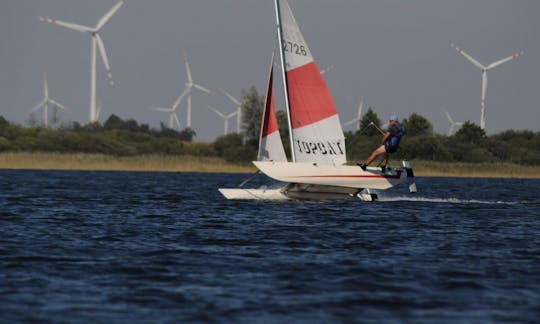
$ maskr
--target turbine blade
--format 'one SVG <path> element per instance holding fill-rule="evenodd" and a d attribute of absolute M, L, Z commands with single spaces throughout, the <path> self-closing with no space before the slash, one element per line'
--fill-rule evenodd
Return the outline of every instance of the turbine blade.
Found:
<path fill-rule="evenodd" d="M 228 114 L 225 118 L 228 119 L 230 119 L 230 118 L 235 116 L 236 114 L 237 116 L 238 111 Z"/>
<path fill-rule="evenodd" d="M 474 65 L 483 70 L 487 68 L 484 66 L 460 48 L 456 46 L 453 44 L 451 44 L 451 48 L 452 46 L 457 52 L 461 54 L 467 59 Z"/>
<path fill-rule="evenodd" d="M 447 118 L 451 124 L 454 124 L 454 121 L 450 115 L 448 111 L 445 111 L 445 113 L 447 117 Z"/>
<path fill-rule="evenodd" d="M 363 97 L 360 98 L 360 103 L 359 105 L 357 118 L 360 118 L 362 114 L 363 106 Z"/>
<path fill-rule="evenodd" d="M 173 118 L 177 125 L 179 130 L 181 129 L 181 125 L 178 118 L 177 114 L 174 111 L 173 114 Z"/>
<path fill-rule="evenodd" d="M 242 104 L 234 97 L 229 93 L 223 89 L 221 87 L 219 90 L 234 103 L 239 106 Z"/>
<path fill-rule="evenodd" d="M 149 107 L 149 109 L 162 112 L 170 112 L 173 110 L 169 108 L 157 107 Z"/>
<path fill-rule="evenodd" d="M 102 108 L 102 106 L 100 102 L 97 106 L 96 119 L 99 120 L 100 115 Z"/>
<path fill-rule="evenodd" d="M 207 93 L 210 94 L 211 92 L 210 90 L 202 86 L 197 84 L 193 84 L 194 87 L 199 90 Z"/>
<path fill-rule="evenodd" d="M 66 22 L 49 18 L 45 17 L 39 17 L 40 21 L 60 26 L 80 32 L 92 32 L 96 31 L 93 28 L 82 25 Z"/>
<path fill-rule="evenodd" d="M 96 26 L 95 30 L 98 31 L 105 25 L 112 16 L 116 13 L 125 2 L 125 0 L 119 0 L 105 15 L 101 18 Z"/>
<path fill-rule="evenodd" d="M 225 119 L 228 118 L 225 115 L 215 108 L 214 108 L 210 106 L 207 107 L 212 110 L 214 112 L 220 116 Z"/>
<path fill-rule="evenodd" d="M 41 101 L 35 106 L 31 109 L 31 113 L 35 112 L 36 111 L 40 108 L 46 103 L 47 99 L 45 98 Z"/>
<path fill-rule="evenodd" d="M 351 125 L 354 121 L 355 120 L 351 120 L 349 121 L 344 123 L 343 126 L 347 126 Z"/>
<path fill-rule="evenodd" d="M 94 32 L 93 37 L 95 38 L 100 54 L 101 57 L 109 80 L 109 84 L 114 87 L 114 82 L 112 78 L 112 74 L 110 66 L 108 60 L 107 55 L 104 44 L 99 34 Z"/>
<path fill-rule="evenodd" d="M 55 106 L 63 110 L 65 110 L 65 107 L 63 105 L 56 101 L 52 99 L 49 99 L 49 102 Z"/>
<path fill-rule="evenodd" d="M 486 67 L 487 70 L 491 69 L 502 64 L 507 62 L 513 59 L 515 59 L 524 54 L 521 51 L 520 53 L 516 53 L 510 56 L 500 60 L 492 63 Z"/>
<path fill-rule="evenodd" d="M 186 71 L 188 79 L 188 84 L 192 85 L 193 83 L 193 81 L 190 66 L 188 61 L 187 56 L 188 55 L 184 54 L 185 65 L 186 67 Z"/>
<path fill-rule="evenodd" d="M 456 125 L 455 124 L 451 124 L 448 132 L 448 136 L 451 136 Z"/>
<path fill-rule="evenodd" d="M 48 85 L 45 73 L 44 76 L 44 85 L 43 83 L 44 94 L 45 98 L 48 98 Z"/>
<path fill-rule="evenodd" d="M 172 109 L 175 110 L 176 110 L 178 106 L 186 95 L 190 92 L 190 88 L 188 87 L 187 86 L 175 101 L 173 104 Z"/>

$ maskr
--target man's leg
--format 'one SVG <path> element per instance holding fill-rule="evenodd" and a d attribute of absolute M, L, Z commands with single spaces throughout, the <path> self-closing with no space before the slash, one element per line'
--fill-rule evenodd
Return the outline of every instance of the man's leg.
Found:
<path fill-rule="evenodd" d="M 386 167 L 388 163 L 389 158 L 389 154 L 385 152 L 385 156 L 383 161 L 382 162 L 381 167 L 381 171 L 384 172 L 386 171 Z"/>
<path fill-rule="evenodd" d="M 367 166 L 368 165 L 374 161 L 377 156 L 387 153 L 386 152 L 384 145 L 382 145 L 374 151 L 373 152 L 370 156 L 366 162 Z"/>
<path fill-rule="evenodd" d="M 385 154 L 386 152 L 384 145 L 382 145 L 374 151 L 373 152 L 368 159 L 362 166 L 363 169 L 365 169 L 369 164 L 373 162 L 374 159 L 378 156 L 382 154 Z"/>

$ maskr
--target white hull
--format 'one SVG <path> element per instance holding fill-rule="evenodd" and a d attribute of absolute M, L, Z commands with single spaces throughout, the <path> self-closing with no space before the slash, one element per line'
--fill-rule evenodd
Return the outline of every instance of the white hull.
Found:
<path fill-rule="evenodd" d="M 380 168 L 369 167 L 364 172 L 359 166 L 341 165 L 320 165 L 313 163 L 301 163 L 262 161 L 254 161 L 255 166 L 265 174 L 270 177 L 276 180 L 289 183 L 295 183 L 361 189 L 371 189 L 384 190 L 392 187 L 406 180 L 409 172 L 412 177 L 412 170 L 404 168 L 389 168 L 383 173 Z"/>
<path fill-rule="evenodd" d="M 377 200 L 377 195 L 369 190 L 361 190 L 349 188 L 326 186 L 322 186 L 306 184 L 290 184 L 278 189 L 255 189 L 233 188 L 220 188 L 219 191 L 226 199 L 236 200 L 350 200 L 373 201 Z"/>
<path fill-rule="evenodd" d="M 254 189 L 232 188 L 219 188 L 220 193 L 227 199 L 255 200 L 288 200 L 288 197 L 281 193 L 281 189 Z"/>

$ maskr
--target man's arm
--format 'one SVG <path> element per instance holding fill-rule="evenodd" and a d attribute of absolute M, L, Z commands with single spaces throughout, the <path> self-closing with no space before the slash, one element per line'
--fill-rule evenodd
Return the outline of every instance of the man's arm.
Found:
<path fill-rule="evenodd" d="M 384 135 L 381 142 L 381 145 L 384 145 L 387 140 L 391 135 L 391 132 L 389 131 L 387 131 Z"/>

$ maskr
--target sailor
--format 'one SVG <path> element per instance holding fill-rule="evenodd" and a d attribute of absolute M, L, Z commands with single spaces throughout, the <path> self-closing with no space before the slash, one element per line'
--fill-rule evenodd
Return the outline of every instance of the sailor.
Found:
<path fill-rule="evenodd" d="M 374 150 L 365 163 L 359 164 L 361 168 L 365 171 L 368 165 L 372 162 L 379 156 L 384 154 L 385 158 L 382 164 L 381 169 L 383 173 L 386 169 L 386 166 L 388 162 L 389 154 L 397 151 L 401 138 L 406 132 L 403 126 L 399 123 L 397 115 L 392 115 L 389 120 L 389 126 L 387 131 L 383 133 L 383 137 L 381 142 L 381 146 Z"/>

